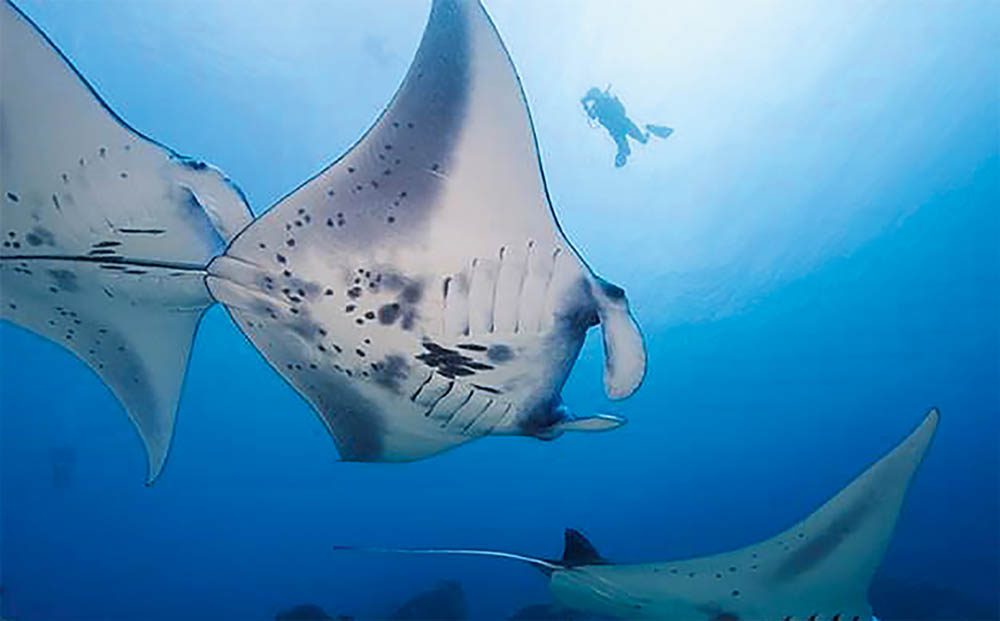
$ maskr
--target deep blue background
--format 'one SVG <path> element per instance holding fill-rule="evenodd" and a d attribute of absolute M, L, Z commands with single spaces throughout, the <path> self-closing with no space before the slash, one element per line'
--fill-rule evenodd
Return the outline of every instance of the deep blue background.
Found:
<path fill-rule="evenodd" d="M 808 513 L 894 444 L 935 404 L 944 412 L 939 434 L 914 485 L 880 576 L 947 587 L 994 607 L 1000 570 L 1000 463 L 1000 171 L 998 167 L 998 8 L 991 1 L 714 4 L 503 2 L 488 5 L 521 73 L 532 109 L 553 201 L 566 232 L 598 272 L 625 287 L 647 337 L 650 373 L 640 392 L 626 402 L 608 403 L 600 389 L 601 345 L 591 337 L 564 392 L 569 405 L 580 412 L 613 411 L 631 419 L 621 431 L 543 443 L 528 439 L 487 439 L 424 462 L 405 465 L 343 464 L 310 409 L 263 362 L 218 307 L 208 313 L 197 336 L 169 463 L 154 488 L 142 487 L 145 460 L 139 440 L 111 395 L 83 365 L 53 344 L 8 325 L 0 326 L 3 614 L 23 619 L 267 619 L 282 607 L 313 600 L 332 613 L 379 614 L 441 578 L 462 578 L 476 616 L 492 618 L 547 597 L 541 576 L 521 566 L 486 560 L 362 557 L 332 553 L 332 544 L 480 546 L 557 555 L 563 526 L 582 527 L 608 557 L 625 561 L 668 559 L 721 551 L 770 536 Z M 242 185 L 258 214 L 348 147 L 377 115 L 402 77 L 424 25 L 426 2 L 208 2 L 21 3 L 128 122 L 178 150 L 217 164 Z M 612 169 L 613 147 L 603 131 L 589 128 L 577 100 L 589 86 L 610 83 L 637 120 L 675 126 L 671 139 L 639 147 L 627 168 Z M 54 485 L 54 464 L 72 455 L 69 485 Z"/>

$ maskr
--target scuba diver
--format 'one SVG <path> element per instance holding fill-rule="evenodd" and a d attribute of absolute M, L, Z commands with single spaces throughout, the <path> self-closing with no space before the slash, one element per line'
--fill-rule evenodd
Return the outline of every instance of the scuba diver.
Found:
<path fill-rule="evenodd" d="M 673 133 L 673 129 L 665 126 L 649 124 L 644 125 L 646 131 L 641 130 L 627 115 L 624 106 L 618 98 L 610 93 L 610 86 L 603 91 L 595 87 L 589 89 L 581 101 L 590 121 L 595 121 L 604 127 L 608 132 L 617 146 L 618 151 L 615 157 L 615 167 L 620 168 L 626 164 L 631 151 L 627 138 L 629 137 L 643 144 L 647 143 L 651 135 L 661 138 L 666 138 Z"/>

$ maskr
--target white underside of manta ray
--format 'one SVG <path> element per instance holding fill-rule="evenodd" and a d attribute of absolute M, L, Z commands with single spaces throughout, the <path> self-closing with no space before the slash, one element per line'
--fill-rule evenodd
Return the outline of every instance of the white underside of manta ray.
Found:
<path fill-rule="evenodd" d="M 567 430 L 593 431 L 614 428 L 623 420 L 607 415 L 573 418 L 561 404 L 560 393 L 589 327 L 601 322 L 606 356 L 604 379 L 609 397 L 625 398 L 639 386 L 645 371 L 645 349 L 621 289 L 594 276 L 561 232 L 548 200 L 528 110 L 513 66 L 486 11 L 474 0 L 435 0 L 422 42 L 402 86 L 374 126 L 348 153 L 283 199 L 254 223 L 240 193 L 217 170 L 181 157 L 135 131 L 114 115 L 51 43 L 12 5 L 4 1 L 0 143 L 3 194 L 0 259 L 3 318 L 66 346 L 97 372 L 124 405 L 148 448 L 150 481 L 159 473 L 166 455 L 192 335 L 205 308 L 219 300 L 266 359 L 317 410 L 345 460 L 392 461 L 419 459 L 485 435 L 504 434 L 552 438 Z"/>
<path fill-rule="evenodd" d="M 415 554 L 475 555 L 508 558 L 529 563 L 548 575 L 550 592 L 561 605 L 587 613 L 629 619 L 643 618 L 682 621 L 866 621 L 873 616 L 866 592 L 888 546 L 910 482 L 935 433 L 939 419 L 938 411 L 933 409 L 906 439 L 803 521 L 772 538 L 735 551 L 681 561 L 618 565 L 605 560 L 581 533 L 567 529 L 563 558 L 557 561 L 486 550 L 408 549 L 361 549 L 369 551 Z"/>

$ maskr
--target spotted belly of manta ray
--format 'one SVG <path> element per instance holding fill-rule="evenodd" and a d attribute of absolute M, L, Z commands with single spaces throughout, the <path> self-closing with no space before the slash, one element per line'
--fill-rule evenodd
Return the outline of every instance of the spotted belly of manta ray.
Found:
<path fill-rule="evenodd" d="M 208 287 L 270 363 L 313 405 L 334 438 L 344 460 L 416 460 L 487 434 L 518 434 L 550 439 L 568 430 L 592 431 L 615 428 L 622 419 L 606 415 L 571 417 L 559 395 L 589 327 L 601 322 L 606 353 L 605 385 L 612 398 L 628 396 L 641 382 L 645 366 L 644 346 L 621 289 L 596 278 L 563 235 L 548 202 L 528 110 L 514 68 L 491 21 L 477 1 L 436 0 L 413 64 L 391 104 L 355 148 L 284 199 L 238 236 L 226 252 L 209 266 Z"/>

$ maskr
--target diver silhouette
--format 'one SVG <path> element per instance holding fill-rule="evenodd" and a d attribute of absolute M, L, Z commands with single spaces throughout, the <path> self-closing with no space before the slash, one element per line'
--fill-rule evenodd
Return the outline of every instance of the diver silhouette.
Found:
<path fill-rule="evenodd" d="M 581 100 L 584 109 L 588 116 L 589 121 L 595 121 L 605 128 L 614 141 L 618 149 L 615 158 L 615 167 L 621 167 L 626 164 L 631 151 L 628 141 L 629 137 L 643 144 L 647 143 L 650 136 L 665 138 L 669 137 L 673 132 L 672 128 L 660 125 L 646 124 L 643 132 L 627 115 L 624 106 L 618 98 L 610 93 L 610 86 L 603 91 L 595 87 L 590 88 Z"/>

